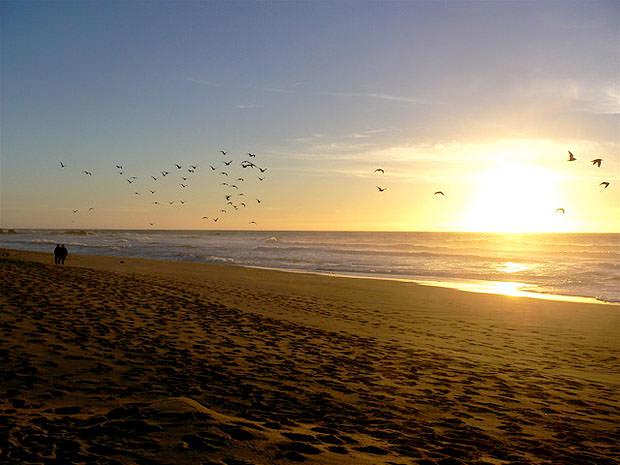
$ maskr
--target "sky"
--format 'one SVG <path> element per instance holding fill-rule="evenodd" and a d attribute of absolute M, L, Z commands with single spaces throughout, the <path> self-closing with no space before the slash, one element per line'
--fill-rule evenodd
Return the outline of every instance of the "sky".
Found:
<path fill-rule="evenodd" d="M 620 2 L 370 2 L 322 1 L 305 2 L 91 1 L 17 2 L 0 2 L 0 228 L 113 228 L 306 230 L 620 232 Z M 239 166 L 248 159 L 267 171 Z M 604 159 L 600 168 L 590 163 L 594 158 Z M 578 160 L 567 162 L 569 149 Z M 238 190 L 220 183 L 239 184 Z"/>

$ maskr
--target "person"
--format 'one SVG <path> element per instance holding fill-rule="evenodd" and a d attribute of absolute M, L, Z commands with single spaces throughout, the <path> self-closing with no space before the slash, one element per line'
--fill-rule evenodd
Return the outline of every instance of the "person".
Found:
<path fill-rule="evenodd" d="M 63 266 L 65 261 L 65 260 L 68 255 L 68 251 L 64 244 L 62 244 L 60 250 L 60 262 Z"/>
<path fill-rule="evenodd" d="M 60 260 L 61 250 L 60 244 L 57 244 L 54 250 L 54 262 L 55 264 L 59 264 Z"/>

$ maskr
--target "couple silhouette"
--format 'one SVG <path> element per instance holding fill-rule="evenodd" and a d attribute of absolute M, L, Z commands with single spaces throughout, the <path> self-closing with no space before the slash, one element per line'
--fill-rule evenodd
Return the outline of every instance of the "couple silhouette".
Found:
<path fill-rule="evenodd" d="M 58 244 L 57 244 L 54 250 L 54 263 L 56 264 L 60 264 L 64 265 L 65 260 L 68 255 L 68 251 L 63 243 L 62 245 Z"/>

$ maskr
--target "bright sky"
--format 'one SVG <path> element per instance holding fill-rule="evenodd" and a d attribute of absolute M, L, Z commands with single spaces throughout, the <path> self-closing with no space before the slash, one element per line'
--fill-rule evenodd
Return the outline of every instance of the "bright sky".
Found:
<path fill-rule="evenodd" d="M 0 223 L 1 227 L 285 229 L 463 231 L 620 231 L 620 2 L 199 2 L 195 1 L 1 2 Z M 261 182 L 257 169 L 239 167 L 248 151 L 257 155 L 250 160 L 267 169 Z M 589 162 L 602 157 L 600 169 Z M 225 203 L 227 193 L 238 210 Z M 578 160 L 568 163 L 568 149 Z M 191 165 L 199 165 L 195 173 L 185 171 Z M 171 174 L 153 181 L 165 169 Z M 221 185 L 239 183 L 240 190 Z M 221 160 L 235 160 L 228 169 Z M 115 165 L 123 165 L 122 177 Z"/>

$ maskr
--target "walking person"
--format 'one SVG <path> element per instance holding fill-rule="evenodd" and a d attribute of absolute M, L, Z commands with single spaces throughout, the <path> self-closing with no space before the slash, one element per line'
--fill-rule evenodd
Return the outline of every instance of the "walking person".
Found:
<path fill-rule="evenodd" d="M 54 262 L 55 264 L 59 264 L 60 262 L 61 248 L 60 244 L 57 244 L 54 250 Z"/>
<path fill-rule="evenodd" d="M 60 262 L 63 266 L 65 261 L 65 260 L 68 255 L 68 251 L 64 244 L 62 244 L 60 248 Z"/>

